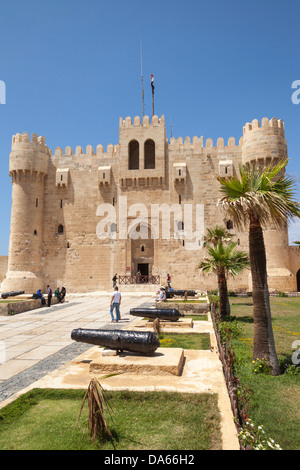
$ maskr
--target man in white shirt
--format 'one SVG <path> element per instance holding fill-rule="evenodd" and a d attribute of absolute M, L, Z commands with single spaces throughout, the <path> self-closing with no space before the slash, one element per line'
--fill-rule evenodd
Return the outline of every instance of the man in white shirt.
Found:
<path fill-rule="evenodd" d="M 110 309 L 111 319 L 112 322 L 118 322 L 120 319 L 120 311 L 121 299 L 121 295 L 119 291 L 118 293 L 118 286 L 114 287 L 114 291 L 115 291 L 111 299 Z M 114 319 L 113 312 L 114 308 L 116 311 L 116 320 Z"/>

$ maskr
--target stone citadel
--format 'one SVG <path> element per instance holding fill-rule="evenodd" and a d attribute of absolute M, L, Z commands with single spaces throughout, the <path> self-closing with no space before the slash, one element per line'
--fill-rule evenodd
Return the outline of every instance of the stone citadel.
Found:
<path fill-rule="evenodd" d="M 223 225 L 234 233 L 241 249 L 248 251 L 248 233 L 236 231 L 231 221 L 225 218 L 216 205 L 220 196 L 216 174 L 231 175 L 238 171 L 239 164 L 254 162 L 264 166 L 287 158 L 287 144 L 282 120 L 263 118 L 260 122 L 256 119 L 244 126 L 242 136 L 238 142 L 231 136 L 226 145 L 223 138 L 218 138 L 215 146 L 209 137 L 204 144 L 203 137 L 167 139 L 164 117 L 154 115 L 150 120 L 149 116 L 119 119 L 119 144 L 108 145 L 105 153 L 102 144 L 95 149 L 89 144 L 85 151 L 80 147 L 56 148 L 54 153 L 47 147 L 45 137 L 30 136 L 26 133 L 13 135 L 9 166 L 12 188 L 11 226 L 7 274 L 1 286 L 2 291 L 21 290 L 30 293 L 40 288 L 45 291 L 48 283 L 54 288 L 64 285 L 68 292 L 87 292 L 111 289 L 113 274 L 118 273 L 120 284 L 145 282 L 165 284 L 168 272 L 171 276 L 173 288 L 204 290 L 217 287 L 215 277 L 204 276 L 197 268 L 206 252 L 203 246 L 203 234 L 207 227 Z M 289 246 L 287 226 L 280 231 L 270 226 L 264 233 L 267 255 L 269 288 L 279 291 L 300 291 L 300 253 L 297 247 Z M 185 234 L 184 207 L 192 207 L 193 231 L 197 220 L 196 207 L 202 208 L 200 232 L 194 231 L 194 237 L 191 241 Z M 160 216 L 150 217 L 153 205 L 170 208 L 170 237 L 164 238 L 161 233 Z M 240 277 L 229 281 L 229 288 L 251 290 L 250 271 L 246 270 Z M 105 221 L 105 208 L 115 214 L 116 218 L 106 219 L 106 236 L 99 236 L 99 223 Z M 138 209 L 141 204 L 147 209 L 147 215 L 140 219 Z M 125 222 L 126 237 L 120 236 Z M 153 225 L 159 230 L 154 237 Z M 126 201 L 126 211 L 120 204 Z"/>

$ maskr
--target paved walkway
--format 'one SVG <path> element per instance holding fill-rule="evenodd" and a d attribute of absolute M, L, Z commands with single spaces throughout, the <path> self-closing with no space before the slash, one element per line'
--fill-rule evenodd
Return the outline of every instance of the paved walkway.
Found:
<path fill-rule="evenodd" d="M 76 328 L 125 328 L 133 319 L 129 314 L 130 309 L 142 304 L 154 306 L 153 296 L 139 296 L 123 295 L 121 310 L 121 321 L 117 323 L 111 323 L 109 308 L 110 298 L 108 294 L 100 297 L 69 297 L 64 304 L 57 304 L 50 307 L 45 307 L 13 316 L 0 316 L 0 403 L 18 391 L 28 386 L 45 375 L 61 366 L 92 346 L 82 343 L 75 343 L 71 338 L 71 331 Z"/>
<path fill-rule="evenodd" d="M 76 328 L 140 329 L 141 319 L 129 316 L 130 307 L 154 307 L 155 295 L 149 293 L 139 294 L 123 294 L 121 313 L 121 321 L 117 324 L 111 322 L 109 310 L 110 293 L 103 293 L 96 296 L 69 296 L 66 303 L 42 308 L 10 317 L 0 317 L 0 409 L 21 394 L 33 388 L 87 388 L 91 377 L 89 366 L 90 362 L 99 356 L 99 347 L 75 342 L 71 339 L 71 331 Z M 206 332 L 210 334 L 213 351 L 185 351 L 185 362 L 182 375 L 150 375 L 124 373 L 106 378 L 101 383 L 106 389 L 115 390 L 123 389 L 134 390 L 161 390 L 198 393 L 217 393 L 221 418 L 222 450 L 240 450 L 221 364 L 219 360 L 211 321 L 197 321 L 188 333 Z M 5 360 L 3 360 L 3 350 L 5 355 Z M 178 327 L 173 330 L 178 332 Z M 6 348 L 1 350 L 1 345 Z"/>

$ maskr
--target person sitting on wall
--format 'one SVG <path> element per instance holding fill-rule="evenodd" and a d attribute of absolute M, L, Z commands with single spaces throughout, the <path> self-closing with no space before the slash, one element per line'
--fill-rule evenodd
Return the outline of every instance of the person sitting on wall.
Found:
<path fill-rule="evenodd" d="M 62 287 L 60 294 L 61 292 L 61 302 L 63 302 L 66 295 L 66 291 L 65 287 Z"/>
<path fill-rule="evenodd" d="M 60 301 L 61 303 L 61 293 L 58 287 L 57 288 L 54 293 L 54 296 L 57 297 L 59 303 Z"/>
<path fill-rule="evenodd" d="M 166 301 L 166 293 L 164 288 L 162 287 L 161 286 L 159 293 L 159 297 L 155 300 L 158 302 L 162 301 Z"/>
<path fill-rule="evenodd" d="M 41 304 L 44 305 L 46 304 L 46 302 L 41 290 L 42 289 L 38 289 L 37 293 L 35 294 L 35 298 L 40 299 L 41 299 Z"/>

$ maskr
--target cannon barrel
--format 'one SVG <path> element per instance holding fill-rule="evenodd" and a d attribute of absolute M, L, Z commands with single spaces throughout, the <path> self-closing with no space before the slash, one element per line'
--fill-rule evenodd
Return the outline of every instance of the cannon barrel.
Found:
<path fill-rule="evenodd" d="M 6 298 L 19 295 L 24 294 L 24 291 L 14 291 L 10 292 L 2 293 L 1 296 L 3 299 L 7 299 Z"/>
<path fill-rule="evenodd" d="M 156 308 L 158 309 L 148 308 L 133 308 L 131 309 L 130 310 L 130 315 L 141 317 L 146 317 L 151 319 L 155 319 L 157 318 L 161 320 L 176 321 L 181 317 L 184 317 L 184 315 L 180 313 L 177 309 L 162 309 Z"/>
<path fill-rule="evenodd" d="M 79 329 L 74 329 L 71 333 L 71 338 L 76 341 L 109 348 L 114 350 L 127 351 L 145 354 L 153 354 L 160 345 L 160 342 L 153 332 L 149 331 L 143 332 L 138 331 L 116 330 Z"/>
<path fill-rule="evenodd" d="M 196 292 L 191 290 L 167 290 L 166 293 L 166 297 L 168 298 L 172 298 L 176 295 L 177 296 L 181 296 L 183 297 L 186 292 L 188 296 L 192 296 L 192 297 L 196 295 Z"/>

